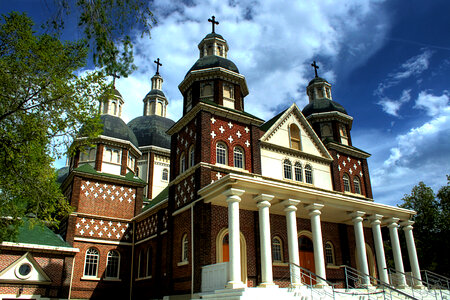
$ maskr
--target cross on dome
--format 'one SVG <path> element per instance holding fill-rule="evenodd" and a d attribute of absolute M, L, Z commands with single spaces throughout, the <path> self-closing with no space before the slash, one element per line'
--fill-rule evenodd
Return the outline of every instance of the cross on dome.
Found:
<path fill-rule="evenodd" d="M 208 19 L 209 20 L 207 21 L 212 23 L 212 33 L 215 33 L 215 25 L 219 25 L 219 22 L 217 21 L 215 21 L 215 16 L 212 16 L 212 18 Z"/>
<path fill-rule="evenodd" d="M 159 75 L 159 66 L 162 66 L 161 62 L 160 64 L 160 60 L 158 57 L 157 60 L 154 61 L 154 62 L 157 66 L 156 74 Z"/>
<path fill-rule="evenodd" d="M 315 73 L 315 77 L 318 77 L 318 74 L 317 69 L 319 69 L 319 67 L 316 63 L 316 61 L 312 61 L 314 62 L 310 65 L 314 68 Z"/>

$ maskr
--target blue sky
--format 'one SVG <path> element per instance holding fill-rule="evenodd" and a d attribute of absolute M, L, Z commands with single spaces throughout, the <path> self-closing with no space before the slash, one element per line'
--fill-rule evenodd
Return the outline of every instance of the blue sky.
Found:
<path fill-rule="evenodd" d="M 332 84 L 333 100 L 341 103 L 354 118 L 352 133 L 353 145 L 372 154 L 369 164 L 375 201 L 390 204 L 398 204 L 403 196 L 419 181 L 423 181 L 435 190 L 446 183 L 446 174 L 450 174 L 450 32 L 450 1 L 379 0 L 297 1 L 288 0 L 240 1 L 191 0 L 187 1 L 153 0 L 149 5 L 158 22 L 152 30 L 151 38 L 140 39 L 140 32 L 133 33 L 135 45 L 135 62 L 139 69 L 129 77 L 119 79 L 116 84 L 125 99 L 124 118 L 127 122 L 143 113 L 142 99 L 150 88 L 150 79 L 156 70 L 153 60 L 159 57 L 163 65 L 160 72 L 164 79 L 163 89 L 169 100 L 169 116 L 176 121 L 181 115 L 182 98 L 177 86 L 198 57 L 197 45 L 211 29 L 207 19 L 214 14 L 220 23 L 216 31 L 227 40 L 230 48 L 229 57 L 246 77 L 250 93 L 245 99 L 245 110 L 267 120 L 294 102 L 302 109 L 307 103 L 306 85 L 315 74 L 309 64 L 315 59 L 320 66 L 319 74 Z M 50 0 L 18 0 L 0 4 L 0 12 L 5 13 L 13 10 L 26 11 L 38 23 L 48 17 L 48 7 L 54 3 Z M 79 37 L 79 30 L 72 27 L 70 21 L 64 36 Z"/>

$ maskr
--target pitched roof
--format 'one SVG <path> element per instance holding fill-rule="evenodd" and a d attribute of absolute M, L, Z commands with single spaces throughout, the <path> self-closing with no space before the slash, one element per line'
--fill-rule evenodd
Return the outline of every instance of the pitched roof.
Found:
<path fill-rule="evenodd" d="M 131 172 L 127 173 L 125 176 L 121 176 L 107 173 L 98 172 L 90 165 L 86 163 L 78 167 L 73 170 L 74 171 L 90 174 L 105 177 L 129 181 L 137 183 L 145 184 L 145 181 L 136 176 Z"/>
<path fill-rule="evenodd" d="M 60 236 L 56 234 L 46 226 L 40 223 L 30 222 L 27 218 L 19 228 L 18 234 L 14 242 L 28 244 L 33 244 L 49 246 L 60 247 L 66 247 L 71 248 L 71 246 L 63 240 Z"/>
<path fill-rule="evenodd" d="M 156 197 L 152 199 L 152 201 L 145 206 L 142 211 L 144 212 L 145 211 L 151 208 L 160 203 L 164 200 L 168 198 L 168 193 L 169 189 L 167 185 L 167 187 L 159 193 Z"/>
<path fill-rule="evenodd" d="M 287 108 L 275 116 L 271 119 L 260 126 L 260 129 L 264 131 L 266 131 L 281 117 L 288 108 Z"/>

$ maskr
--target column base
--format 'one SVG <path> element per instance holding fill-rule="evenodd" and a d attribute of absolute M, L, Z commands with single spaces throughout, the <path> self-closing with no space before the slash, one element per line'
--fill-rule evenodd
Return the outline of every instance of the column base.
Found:
<path fill-rule="evenodd" d="M 226 289 L 241 289 L 247 287 L 240 281 L 229 281 L 226 286 Z"/>
<path fill-rule="evenodd" d="M 291 283 L 289 286 L 289 288 L 293 288 L 296 289 L 294 288 L 299 288 L 303 286 L 303 284 L 299 283 Z"/>
<path fill-rule="evenodd" d="M 277 285 L 272 282 L 267 282 L 263 283 L 260 283 L 262 284 L 258 285 L 258 287 L 263 288 L 278 288 L 278 285 Z"/>
<path fill-rule="evenodd" d="M 420 283 L 418 284 L 413 286 L 413 289 L 425 289 L 425 286 Z"/>

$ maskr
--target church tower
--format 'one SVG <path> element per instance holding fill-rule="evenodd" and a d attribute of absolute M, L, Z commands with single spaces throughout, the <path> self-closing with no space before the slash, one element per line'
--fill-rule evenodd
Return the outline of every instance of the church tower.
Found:
<path fill-rule="evenodd" d="M 353 146 L 350 133 L 352 126 L 353 118 L 349 115 L 343 106 L 332 99 L 331 84 L 326 80 L 318 76 L 318 67 L 315 61 L 311 65 L 315 71 L 315 78 L 310 81 L 306 89 L 309 100 L 309 104 L 305 106 L 302 112 L 326 147 L 334 159 L 332 164 L 333 184 L 334 189 L 338 191 L 359 194 L 372 199 L 372 194 L 368 169 L 367 159 L 371 155 Z"/>

